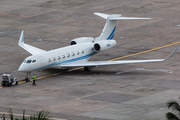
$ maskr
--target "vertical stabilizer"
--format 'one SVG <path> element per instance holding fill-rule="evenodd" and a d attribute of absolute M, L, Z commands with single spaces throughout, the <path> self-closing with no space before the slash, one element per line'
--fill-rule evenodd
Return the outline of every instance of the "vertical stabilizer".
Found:
<path fill-rule="evenodd" d="M 96 38 L 95 37 L 95 41 L 108 40 L 109 40 L 113 39 L 116 27 L 116 24 L 117 20 L 121 20 L 134 19 L 152 19 L 150 18 L 144 18 L 128 17 L 121 17 L 121 14 L 114 14 L 110 15 L 102 13 L 93 13 L 95 14 L 105 19 L 106 19 L 106 23 L 100 36 Z"/>

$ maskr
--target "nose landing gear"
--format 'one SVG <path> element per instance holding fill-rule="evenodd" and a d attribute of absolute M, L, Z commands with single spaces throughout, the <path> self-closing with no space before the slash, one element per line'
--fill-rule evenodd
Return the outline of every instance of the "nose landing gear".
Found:
<path fill-rule="evenodd" d="M 26 82 L 30 82 L 30 76 L 31 72 L 27 72 L 27 75 L 25 79 L 24 79 Z"/>

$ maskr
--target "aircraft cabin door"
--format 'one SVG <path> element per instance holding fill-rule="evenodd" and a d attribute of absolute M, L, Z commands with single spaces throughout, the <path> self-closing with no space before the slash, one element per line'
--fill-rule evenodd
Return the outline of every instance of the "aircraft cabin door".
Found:
<path fill-rule="evenodd" d="M 41 56 L 39 57 L 41 61 L 41 67 L 46 65 L 45 62 L 45 61 L 44 57 Z"/>

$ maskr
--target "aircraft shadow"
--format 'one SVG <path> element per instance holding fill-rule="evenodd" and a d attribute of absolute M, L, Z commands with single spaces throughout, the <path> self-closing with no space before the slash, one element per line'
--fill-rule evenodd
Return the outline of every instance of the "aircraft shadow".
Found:
<path fill-rule="evenodd" d="M 71 71 L 71 69 L 44 69 L 46 70 L 42 70 L 49 74 L 63 73 L 59 75 L 152 75 L 156 73 L 152 72 L 144 71 L 137 70 L 125 71 L 121 70 L 115 71 L 109 70 L 111 71 L 103 70 L 93 70 L 93 69 L 90 71 L 85 71 L 82 69 L 75 70 Z M 162 74 L 164 73 L 160 73 L 160 72 L 157 74 Z"/>

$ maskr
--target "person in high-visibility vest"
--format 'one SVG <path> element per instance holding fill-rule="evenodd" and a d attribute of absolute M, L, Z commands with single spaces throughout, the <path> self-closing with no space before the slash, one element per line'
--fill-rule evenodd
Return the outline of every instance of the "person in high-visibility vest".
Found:
<path fill-rule="evenodd" d="M 32 85 L 36 86 L 35 80 L 36 82 L 36 77 L 34 73 L 33 78 L 33 84 Z"/>
<path fill-rule="evenodd" d="M 3 114 L 1 118 L 1 120 L 5 120 L 6 118 L 5 119 L 5 114 Z"/>

